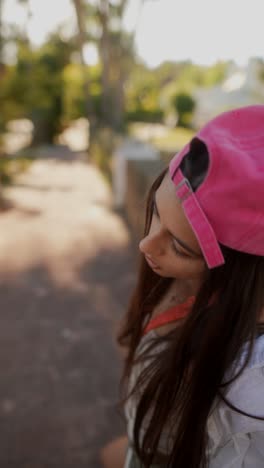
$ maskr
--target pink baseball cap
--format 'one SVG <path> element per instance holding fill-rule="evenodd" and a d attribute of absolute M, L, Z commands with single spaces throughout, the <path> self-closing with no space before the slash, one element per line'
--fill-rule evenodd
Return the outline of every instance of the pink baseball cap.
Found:
<path fill-rule="evenodd" d="M 196 236 L 206 261 L 209 268 L 213 268 L 224 264 L 224 259 L 219 243 L 236 250 L 264 257 L 264 105 L 255 105 L 235 109 L 221 114 L 210 121 L 196 134 L 195 138 L 203 142 L 207 149 L 209 156 L 209 167 L 205 179 L 194 193 L 189 182 L 184 176 L 179 166 L 191 147 L 191 142 L 175 155 L 171 161 L 169 167 L 170 176 L 176 187 L 176 194 L 181 201 L 184 212 Z"/>

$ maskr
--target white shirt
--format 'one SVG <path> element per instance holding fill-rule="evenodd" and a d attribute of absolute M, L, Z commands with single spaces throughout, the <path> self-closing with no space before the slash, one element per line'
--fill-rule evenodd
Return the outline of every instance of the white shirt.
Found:
<path fill-rule="evenodd" d="M 208 445 L 209 468 L 264 468 L 264 420 L 262 421 L 245 416 L 229 408 L 222 400 L 216 407 L 208 419 L 209 447 Z M 231 384 L 226 396 L 227 400 L 235 406 L 245 412 L 250 414 L 264 417 L 264 335 L 256 340 L 251 359 L 249 363 L 241 375 Z M 242 364 L 246 349 L 241 356 L 240 361 Z"/>
<path fill-rule="evenodd" d="M 262 421 L 245 416 L 233 410 L 222 401 L 219 401 L 215 406 L 210 415 L 207 424 L 209 440 L 207 451 L 209 463 L 209 468 L 264 468 L 264 420 Z M 256 339 L 252 355 L 249 363 L 243 372 L 230 386 L 225 396 L 228 401 L 236 407 L 247 413 L 264 417 L 264 334 Z M 133 442 L 133 432 L 136 409 L 135 403 L 130 399 L 127 403 L 125 410 L 127 421 L 129 439 Z M 165 432 L 160 441 L 159 451 L 164 452 L 164 448 L 168 442 Z M 139 369 L 135 369 L 131 376 L 132 384 L 136 381 Z M 242 364 L 246 351 L 246 346 L 240 357 L 240 361 Z M 143 339 L 145 341 L 146 337 L 152 334 L 150 331 Z M 125 466 L 129 466 L 128 459 Z"/>

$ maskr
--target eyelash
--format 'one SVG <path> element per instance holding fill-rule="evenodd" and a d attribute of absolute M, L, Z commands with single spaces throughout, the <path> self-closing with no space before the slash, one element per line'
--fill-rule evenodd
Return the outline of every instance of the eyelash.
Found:
<path fill-rule="evenodd" d="M 178 250 L 173 241 L 172 240 L 171 245 L 172 249 L 174 253 L 178 256 L 183 257 L 188 257 L 188 255 Z M 157 218 L 158 216 L 158 214 L 156 208 L 155 203 L 153 203 L 153 207 L 152 214 L 156 216 Z"/>
<path fill-rule="evenodd" d="M 178 250 L 174 243 L 175 242 L 171 242 L 171 245 L 174 252 L 177 256 L 186 257 L 184 258 L 188 257 L 188 255 Z"/>

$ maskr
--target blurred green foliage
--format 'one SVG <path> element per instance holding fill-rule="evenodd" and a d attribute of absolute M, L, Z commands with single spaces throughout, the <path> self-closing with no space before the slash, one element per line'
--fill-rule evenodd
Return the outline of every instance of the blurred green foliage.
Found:
<path fill-rule="evenodd" d="M 124 30 L 122 19 L 126 5 L 126 0 L 117 0 L 110 2 L 105 1 L 98 2 L 73 2 L 83 22 L 76 21 L 76 29 L 71 38 L 64 39 L 59 29 L 52 34 L 42 46 L 34 48 L 28 39 L 25 30 L 23 34 L 15 30 L 12 38 L 3 38 L 0 30 L 0 38 L 14 43 L 17 49 L 16 62 L 12 65 L 4 64 L 0 71 L 0 132 L 4 132 L 6 124 L 12 119 L 29 118 L 34 125 L 33 145 L 53 143 L 59 133 L 70 125 L 73 120 L 83 117 L 89 118 L 91 133 L 90 138 L 89 159 L 100 167 L 110 180 L 111 174 L 111 156 L 121 135 L 128 130 L 129 125 L 133 122 L 169 124 L 171 128 L 163 138 L 154 138 L 153 142 L 161 151 L 176 150 L 189 136 L 187 127 L 191 127 L 192 114 L 195 107 L 194 95 L 197 88 L 213 86 L 223 81 L 229 63 L 220 62 L 210 67 L 199 66 L 187 61 L 175 63 L 165 62 L 155 69 L 149 69 L 136 56 L 133 34 Z M 97 65 L 84 65 L 83 47 L 88 42 L 97 48 L 99 60 Z M 0 166 L 3 181 L 8 181 L 12 176 L 12 165 L 3 160 Z M 186 129 L 178 128 L 183 125 Z"/>
<path fill-rule="evenodd" d="M 159 99 L 160 89 L 158 76 L 156 76 L 153 72 L 142 65 L 135 65 L 135 66 L 126 84 L 125 94 L 126 100 L 126 121 L 160 122 L 163 118 L 163 112 L 160 106 Z"/>
<path fill-rule="evenodd" d="M 114 88 L 108 87 L 108 94 L 112 89 L 111 102 L 107 108 L 107 127 L 106 123 L 106 97 L 103 93 L 102 64 L 84 67 L 73 58 L 77 51 L 75 42 L 62 40 L 59 34 L 53 34 L 43 46 L 34 50 L 28 41 L 17 40 L 17 64 L 6 66 L 1 78 L 0 95 L 1 112 L 0 117 L 0 129 L 4 130 L 6 123 L 11 119 L 30 118 L 34 125 L 33 145 L 52 143 L 58 134 L 74 120 L 87 115 L 84 73 L 89 85 L 89 98 L 93 115 L 88 115 L 98 123 L 93 129 L 89 153 L 90 161 L 98 165 L 109 181 L 111 177 L 111 157 L 121 134 L 116 130 L 115 101 L 116 99 L 120 108 L 120 97 Z M 123 89 L 124 98 L 123 127 L 125 131 L 131 122 L 159 123 L 164 124 L 172 114 L 175 121 L 174 128 L 179 116 L 178 125 L 189 127 L 195 103 L 192 92 L 199 86 L 208 86 L 221 81 L 227 64 L 218 64 L 210 68 L 196 66 L 188 62 L 176 63 L 165 63 L 153 71 L 135 59 L 133 66 L 126 76 Z M 179 139 L 185 142 L 184 131 L 177 127 L 175 133 L 172 128 L 164 138 L 153 139 L 153 142 L 164 155 L 179 148 Z M 13 172 L 12 165 L 8 166 L 7 162 L 2 162 L 0 169 L 2 182 L 10 182 Z M 114 80 L 114 68 L 111 67 L 112 81 Z"/>
<path fill-rule="evenodd" d="M 190 141 L 194 134 L 193 130 L 177 126 L 176 128 L 172 129 L 168 129 L 166 133 L 161 137 L 153 137 L 150 142 L 163 153 L 165 154 L 169 153 L 170 154 L 178 151 L 186 144 Z"/>
<path fill-rule="evenodd" d="M 15 66 L 7 67 L 2 82 L 0 94 L 0 103 L 4 110 L 2 114 L 2 126 L 9 120 L 26 117 L 32 120 L 35 128 L 33 144 L 38 144 L 44 142 L 52 142 L 56 134 L 60 131 L 61 127 L 63 112 L 63 98 L 64 90 L 63 73 L 64 69 L 70 62 L 70 55 L 73 49 L 71 43 L 63 41 L 58 35 L 54 34 L 50 38 L 48 42 L 38 49 L 34 50 L 27 41 L 18 41 L 17 62 Z"/>
<path fill-rule="evenodd" d="M 219 63 L 211 67 L 202 67 L 189 62 L 173 63 L 167 62 L 153 70 L 148 68 L 137 60 L 129 38 L 119 32 L 111 31 L 111 61 L 106 72 L 106 65 L 100 61 L 98 65 L 85 67 L 85 72 L 82 65 L 72 58 L 78 54 L 78 45 L 75 39 L 63 40 L 58 31 L 51 35 L 45 44 L 37 49 L 33 48 L 27 39 L 18 37 L 16 41 L 17 51 L 17 64 L 6 66 L 1 76 L 0 97 L 1 112 L 0 119 L 0 129 L 4 130 L 5 124 L 11 119 L 28 118 L 33 121 L 35 130 L 33 144 L 52 143 L 59 132 L 73 120 L 87 115 L 87 106 L 84 84 L 85 79 L 89 83 L 88 98 L 91 103 L 92 114 L 87 117 L 96 120 L 98 126 L 105 127 L 107 120 L 107 127 L 115 129 L 123 107 L 123 124 L 135 121 L 164 123 L 169 116 L 177 111 L 180 125 L 188 126 L 194 106 L 193 93 L 197 86 L 211 86 L 222 81 L 225 74 L 228 63 Z M 102 43 L 99 35 L 99 49 L 102 55 Z M 108 78 L 106 91 L 105 86 L 106 74 Z M 122 48 L 117 48 L 122 38 Z"/>
<path fill-rule="evenodd" d="M 126 83 L 126 115 L 127 121 L 164 122 L 170 115 L 174 115 L 176 125 L 177 117 L 179 117 L 179 124 L 185 126 L 189 126 L 195 106 L 195 102 L 193 94 L 197 87 L 209 87 L 218 84 L 223 80 L 228 66 L 228 62 L 220 62 L 212 66 L 208 67 L 193 64 L 189 62 L 181 62 L 177 63 L 167 62 L 161 65 L 154 70 L 149 69 L 141 64 L 135 64 L 131 73 Z"/>
<path fill-rule="evenodd" d="M 0 10 L 0 147 L 0 185 L 9 183 L 18 172 L 27 168 L 30 163 L 30 157 L 9 158 L 1 156 L 4 152 L 2 136 L 9 121 L 27 118 L 34 123 L 33 147 L 56 142 L 58 134 L 65 129 L 76 119 L 85 117 L 89 120 L 90 132 L 89 160 L 98 166 L 110 182 L 112 170 L 112 155 L 121 138 L 131 132 L 132 125 L 136 125 L 141 136 L 148 133 L 149 124 L 160 124 L 165 133 L 152 131 L 149 142 L 155 145 L 165 159 L 178 150 L 192 137 L 194 130 L 192 126 L 196 92 L 198 88 L 208 88 L 221 84 L 226 76 L 230 62 L 219 62 L 211 66 L 205 66 L 194 64 L 188 60 L 180 62 L 165 62 L 154 69 L 150 69 L 136 57 L 134 33 L 125 30 L 123 21 L 127 0 L 101 0 L 97 2 L 84 0 L 72 0 L 76 15 L 73 20 L 76 24 L 76 30 L 66 39 L 60 27 L 50 35 L 44 44 L 37 48 L 32 46 L 27 36 L 27 25 L 13 24 L 11 28 L 5 27 Z M 98 55 L 98 65 L 85 64 L 84 48 L 88 43 L 96 48 Z M 3 50 L 9 42 L 17 49 L 16 61 L 5 64 Z M 259 58 L 259 78 L 264 81 L 264 60 Z M 15 0 L 25 5 L 30 18 L 30 2 L 26 0 Z M 0 5 L 6 0 L 0 0 Z"/>
<path fill-rule="evenodd" d="M 189 127 L 191 123 L 192 115 L 193 112 L 195 108 L 195 101 L 190 94 L 189 94 L 185 92 L 179 92 L 174 96 L 173 101 L 178 117 L 178 125 L 182 126 L 183 127 Z"/>
<path fill-rule="evenodd" d="M 65 126 L 70 122 L 81 117 L 86 116 L 85 95 L 83 85 L 83 71 L 81 66 L 77 63 L 70 63 L 64 68 L 62 78 L 63 83 L 62 104 L 62 121 Z M 85 72 L 89 81 L 89 98 L 92 104 L 91 107 L 96 116 L 97 119 L 100 119 L 100 111 L 102 91 L 102 87 L 100 81 L 101 68 L 99 64 L 86 69 Z"/>
<path fill-rule="evenodd" d="M 258 58 L 257 61 L 258 61 L 259 69 L 259 74 L 258 79 L 259 77 L 260 81 L 264 82 L 264 59 L 260 58 Z"/>
<path fill-rule="evenodd" d="M 83 87 L 83 77 L 80 65 L 70 61 L 71 46 L 57 38 L 53 36 L 43 47 L 36 51 L 31 50 L 30 46 L 26 44 L 19 44 L 18 61 L 16 66 L 7 66 L 1 80 L 0 95 L 1 114 L 0 119 L 0 124 L 2 128 L 8 120 L 27 117 L 31 118 L 38 129 L 36 140 L 43 142 L 51 142 L 59 131 L 72 120 L 85 115 L 85 101 Z M 178 112 L 188 105 L 191 113 L 192 92 L 195 88 L 197 81 L 205 83 L 212 82 L 212 75 L 216 83 L 220 78 L 220 74 L 215 74 L 215 67 L 194 73 L 196 67 L 185 64 L 178 65 L 175 78 L 175 64 L 167 64 L 165 74 L 165 68 L 161 67 L 154 71 L 141 64 L 136 64 L 125 83 L 125 121 L 162 122 L 168 112 L 176 106 Z M 102 95 L 101 72 L 100 65 L 87 68 L 86 72 L 89 77 L 90 85 L 90 98 L 93 104 L 93 110 L 99 121 Z"/>
<path fill-rule="evenodd" d="M 30 165 L 33 159 L 25 157 L 9 158 L 4 156 L 0 156 L 0 185 L 4 186 L 7 185 L 11 184 L 11 183 L 16 175 L 27 170 Z"/>

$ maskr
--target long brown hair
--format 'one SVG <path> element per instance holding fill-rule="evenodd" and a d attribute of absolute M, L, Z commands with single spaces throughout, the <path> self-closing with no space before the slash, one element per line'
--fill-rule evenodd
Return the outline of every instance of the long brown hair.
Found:
<path fill-rule="evenodd" d="M 240 252 L 221 246 L 225 260 L 225 265 L 208 271 L 189 314 L 181 326 L 170 332 L 165 337 L 157 339 L 138 357 L 137 352 L 144 327 L 149 318 L 154 307 L 163 297 L 171 283 L 172 279 L 162 278 L 152 271 L 142 255 L 137 284 L 128 309 L 118 340 L 120 344 L 128 348 L 122 382 L 125 389 L 134 364 L 139 361 L 148 359 L 151 350 L 162 341 L 166 340 L 166 344 L 143 370 L 132 392 L 138 392 L 138 388 L 142 389 L 137 407 L 134 431 L 134 442 L 135 449 L 144 467 L 148 468 L 155 460 L 158 444 L 162 433 L 169 425 L 171 445 L 165 466 L 191 468 L 206 467 L 208 461 L 206 457 L 207 438 L 206 423 L 214 403 L 221 398 L 228 404 L 225 398 L 227 386 L 242 373 L 249 361 L 256 337 L 262 329 L 258 324 L 264 301 L 264 258 Z M 166 172 L 165 170 L 154 182 L 150 190 L 147 201 L 145 235 L 149 232 L 153 208 L 153 195 L 161 183 Z M 246 344 L 246 354 L 243 363 L 236 369 L 241 350 Z M 243 408 L 230 407 L 243 414 Z M 251 415 L 260 419 L 264 415 Z M 144 424 L 143 440 L 141 431 Z M 228 372 L 229 380 L 225 380 Z M 191 175 L 189 179 L 192 186 Z"/>

